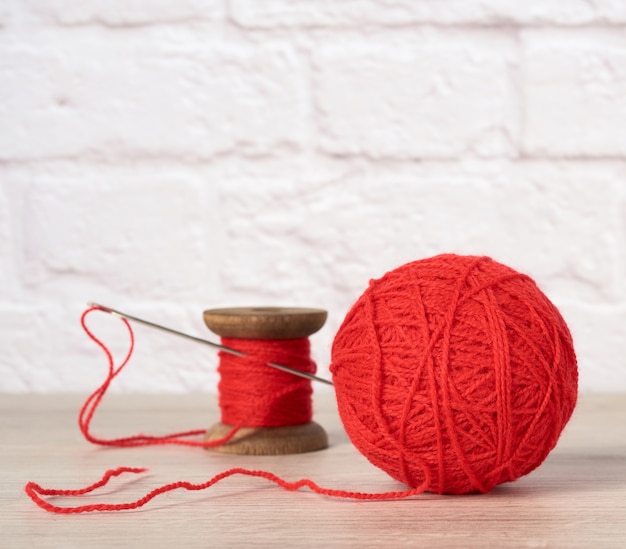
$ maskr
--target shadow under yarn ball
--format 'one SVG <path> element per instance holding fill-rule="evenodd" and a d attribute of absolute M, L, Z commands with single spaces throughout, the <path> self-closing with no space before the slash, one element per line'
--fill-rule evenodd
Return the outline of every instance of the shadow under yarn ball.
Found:
<path fill-rule="evenodd" d="M 364 456 L 395 479 L 428 492 L 455 494 L 490 491 L 495 485 L 517 479 L 539 466 L 554 447 L 576 404 L 578 376 L 576 358 L 570 333 L 559 311 L 529 277 L 486 257 L 462 256 L 447 254 L 409 263 L 372 282 L 344 319 L 333 343 L 331 368 L 340 415 L 350 439 Z"/>

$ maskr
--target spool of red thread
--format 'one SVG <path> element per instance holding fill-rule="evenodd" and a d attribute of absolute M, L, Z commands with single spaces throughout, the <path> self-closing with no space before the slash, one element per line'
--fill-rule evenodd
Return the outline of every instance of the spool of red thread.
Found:
<path fill-rule="evenodd" d="M 312 392 L 311 381 L 267 366 L 265 362 L 276 362 L 311 374 L 315 373 L 316 366 L 311 358 L 309 336 L 319 330 L 326 322 L 327 312 L 320 309 L 287 307 L 241 307 L 206 310 L 203 315 L 205 323 L 213 332 L 221 336 L 224 345 L 246 353 L 245 358 L 220 352 L 219 375 L 219 402 L 222 416 L 220 421 L 207 430 L 205 440 L 210 441 L 221 439 L 231 433 L 234 427 L 241 426 L 227 443 L 207 448 L 216 452 L 237 454 L 272 455 L 308 452 L 326 448 L 328 444 L 327 434 L 321 426 L 312 420 Z"/>
<path fill-rule="evenodd" d="M 395 479 L 425 491 L 454 494 L 489 491 L 498 484 L 517 479 L 539 466 L 554 447 L 573 411 L 577 397 L 577 364 L 570 333 L 558 310 L 529 277 L 486 257 L 442 255 L 406 264 L 371 282 L 345 319 L 334 340 L 331 366 L 340 416 L 350 438 L 360 452 Z"/>

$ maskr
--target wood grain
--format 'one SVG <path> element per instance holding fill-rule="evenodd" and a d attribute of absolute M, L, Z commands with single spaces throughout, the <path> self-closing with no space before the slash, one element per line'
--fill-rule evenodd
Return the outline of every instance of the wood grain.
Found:
<path fill-rule="evenodd" d="M 294 307 L 236 307 L 204 310 L 203 317 L 205 323 L 210 330 L 223 337 L 251 339 L 290 339 L 307 337 L 315 333 L 325 324 L 327 317 L 327 311 L 322 309 Z"/>
<path fill-rule="evenodd" d="M 339 422 L 332 394 L 318 395 L 316 420 L 326 428 L 330 438 L 329 449 L 305 454 L 277 456 L 226 455 L 178 447 L 153 447 L 130 449 L 101 449 L 84 442 L 76 426 L 76 417 L 83 395 L 0 395 L 0 431 L 3 437 L 0 458 L 0 547 L 23 547 L 102 548 L 144 546 L 153 548 L 250 546 L 273 547 L 515 547 L 617 548 L 626 546 L 626 395 L 583 396 L 557 448 L 538 470 L 512 484 L 500 486 L 489 494 L 472 496 L 440 496 L 428 494 L 409 500 L 386 502 L 337 501 L 304 491 L 286 492 L 263 480 L 244 477 L 231 478 L 205 492 L 173 492 L 134 512 L 69 516 L 51 515 L 39 509 L 23 494 L 24 484 L 31 479 L 49 487 L 66 488 L 80 487 L 98 479 L 105 469 L 121 465 L 150 467 L 150 475 L 120 479 L 99 494 L 80 501 L 131 501 L 163 483 L 181 479 L 200 482 L 232 466 L 269 470 L 290 480 L 308 476 L 323 486 L 377 492 L 402 487 L 366 461 L 350 444 Z M 201 428 L 218 418 L 214 395 L 160 396 L 108 395 L 93 424 L 96 433 L 117 437 L 142 432 L 154 434 L 189 428 Z"/>

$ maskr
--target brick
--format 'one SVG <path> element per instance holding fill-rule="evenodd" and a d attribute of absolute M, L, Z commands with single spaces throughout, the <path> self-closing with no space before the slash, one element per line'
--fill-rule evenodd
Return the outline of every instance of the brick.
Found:
<path fill-rule="evenodd" d="M 620 247 L 616 232 L 616 220 L 615 196 L 621 186 L 619 170 L 614 165 L 596 166 L 580 163 L 554 166 L 548 163 L 537 162 L 508 172 L 503 170 L 495 179 L 501 186 L 492 205 L 493 218 L 487 226 L 492 235 L 493 242 L 487 246 L 506 262 L 535 277 L 544 291 L 553 298 L 561 300 L 570 299 L 578 302 L 611 303 L 620 296 L 620 283 L 617 272 L 617 259 Z M 487 234 L 482 239 L 487 245 Z"/>
<path fill-rule="evenodd" d="M 623 392 L 626 388 L 626 383 L 620 371 L 615 365 L 626 352 L 626 340 L 623 335 L 623 327 L 626 323 L 626 307 L 622 306 L 605 307 L 568 303 L 560 304 L 560 309 L 571 330 L 578 361 L 579 369 L 579 384 L 583 392 Z"/>
<path fill-rule="evenodd" d="M 618 245 L 618 249 L 623 251 L 626 250 L 626 186 L 622 185 L 620 190 L 620 194 L 616 197 L 619 210 L 619 226 L 617 230 Z M 619 276 L 622 282 L 621 286 L 622 290 L 620 296 L 621 301 L 626 302 L 626 253 L 622 252 L 619 256 Z M 622 166 L 621 175 L 622 181 L 626 181 L 626 166 Z"/>
<path fill-rule="evenodd" d="M 54 158 L 81 155 L 124 157 L 206 158 L 235 149 L 254 154 L 265 153 L 278 146 L 297 144 L 305 127 L 303 111 L 306 107 L 299 63 L 291 48 L 278 45 L 251 47 L 198 43 L 196 38 L 188 36 L 188 48 L 167 47 L 156 34 L 138 31 L 104 39 L 98 34 L 77 33 L 49 40 L 46 49 L 22 44 L 0 48 L 0 120 L 3 130 L 0 134 L 0 159 Z"/>
<path fill-rule="evenodd" d="M 195 20 L 211 20 L 221 14 L 221 2 L 217 0 L 135 0 L 131 2 L 120 0 L 93 0 L 89 2 L 73 2 L 69 0 L 27 0 L 27 8 L 34 15 L 53 22 L 70 25 L 93 23 L 98 23 L 115 26 L 149 24 Z"/>
<path fill-rule="evenodd" d="M 388 25 L 418 23 L 457 24 L 544 24 L 548 23 L 570 25 L 597 23 L 626 23 L 626 4 L 620 0 L 598 0 L 591 2 L 580 0 L 565 2 L 557 0 L 537 0 L 526 2 L 515 0 L 455 0 L 443 2 L 436 0 L 427 1 L 397 0 L 382 2 L 374 0 L 354 0 L 339 2 L 328 0 L 273 0 L 261 2 L 254 0 L 231 0 L 231 9 L 233 16 L 238 23 L 247 27 L 260 28 L 304 26 Z"/>
<path fill-rule="evenodd" d="M 9 198 L 5 184 L 0 181 L 0 258 L 2 258 L 2 263 L 0 269 L 0 300 L 4 299 L 10 295 L 9 287 L 12 288 L 12 282 L 14 271 L 13 267 L 15 255 L 14 253 L 11 236 L 12 220 L 10 213 Z"/>
<path fill-rule="evenodd" d="M 3 354 L 3 359 L 0 363 L 0 392 L 24 392 L 49 389 L 55 386 L 53 372 L 44 367 L 46 356 L 42 351 L 46 347 L 38 337 L 44 332 L 41 319 L 36 308 L 25 306 L 12 306 L 1 303 L 0 308 L 0 344 Z M 38 372 L 35 364 L 38 358 L 41 367 Z M 37 379 L 41 384 L 36 387 Z"/>
<path fill-rule="evenodd" d="M 140 175 L 101 167 L 90 174 L 81 172 L 78 176 L 70 170 L 38 175 L 27 186 L 21 239 L 23 248 L 20 264 L 21 278 L 31 297 L 53 295 L 60 299 L 76 298 L 78 291 L 83 301 L 116 298 L 192 300 L 204 296 L 204 288 L 215 284 L 215 263 L 208 258 L 216 246 L 211 244 L 215 215 L 213 191 L 189 174 L 157 170 L 145 171 Z"/>
<path fill-rule="evenodd" d="M 523 142 L 525 153 L 531 155 L 600 157 L 626 155 L 626 101 L 626 36 L 622 31 L 569 32 L 547 31 L 529 31 L 524 33 L 524 82 L 523 86 L 525 115 Z"/>
<path fill-rule="evenodd" d="M 452 158 L 467 153 L 485 156 L 512 156 L 516 154 L 519 126 L 513 67 L 515 63 L 515 46 L 506 36 L 489 33 L 468 34 L 426 33 L 422 36 L 400 40 L 340 43 L 323 47 L 315 56 L 314 91 L 321 137 L 320 144 L 323 150 L 332 154 L 365 154 L 374 157 L 421 158 Z"/>
<path fill-rule="evenodd" d="M 0 29 L 7 27 L 11 23 L 12 15 L 9 4 L 7 3 L 2 3 L 0 6 Z"/>

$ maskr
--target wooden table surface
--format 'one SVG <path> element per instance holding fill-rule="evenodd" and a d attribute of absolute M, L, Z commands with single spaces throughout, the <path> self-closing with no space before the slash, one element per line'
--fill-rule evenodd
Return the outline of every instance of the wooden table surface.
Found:
<path fill-rule="evenodd" d="M 126 449 L 105 449 L 93 446 L 82 439 L 75 422 L 82 395 L 0 395 L 0 426 L 2 450 L 0 457 L 0 548 L 19 548 L 206 547 L 250 546 L 271 547 L 383 546 L 573 548 L 626 547 L 626 395 L 583 396 L 556 450 L 538 470 L 514 483 L 501 486 L 486 495 L 456 496 L 423 495 L 409 500 L 373 502 L 332 500 L 307 491 L 287 492 L 260 478 L 232 477 L 204 492 L 177 491 L 161 496 L 137 511 L 58 516 L 39 509 L 26 496 L 23 489 L 29 479 L 54 488 L 79 488 L 97 480 L 106 469 L 121 465 L 150 467 L 150 474 L 119 478 L 96 495 L 80 498 L 80 503 L 132 501 L 157 486 L 176 480 L 200 482 L 232 466 L 269 470 L 292 481 L 306 476 L 327 487 L 377 492 L 402 488 L 399 484 L 367 462 L 349 443 L 338 418 L 331 394 L 316 397 L 316 420 L 329 431 L 330 449 L 308 454 L 272 457 L 233 456 L 173 446 Z M 93 423 L 94 433 L 113 437 L 138 433 L 163 434 L 176 430 L 209 426 L 217 417 L 214 395 L 160 396 L 111 395 L 106 398 Z"/>

